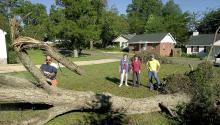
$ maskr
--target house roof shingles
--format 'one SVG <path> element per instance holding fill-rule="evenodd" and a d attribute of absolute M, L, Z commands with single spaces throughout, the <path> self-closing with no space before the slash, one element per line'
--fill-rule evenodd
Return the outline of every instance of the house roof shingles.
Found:
<path fill-rule="evenodd" d="M 132 43 L 147 42 L 148 41 L 157 43 L 161 41 L 167 34 L 168 33 L 154 33 L 150 34 L 145 34 L 137 35 L 131 38 L 131 39 L 127 42 Z"/>
<path fill-rule="evenodd" d="M 197 36 L 191 36 L 188 43 L 185 45 L 190 46 L 208 46 L 212 45 L 214 38 L 214 34 L 200 34 Z M 218 34 L 216 39 L 217 40 L 215 41 L 220 40 L 220 34 Z"/>
<path fill-rule="evenodd" d="M 127 38 L 125 39 L 129 40 L 137 34 L 123 34 L 122 37 Z"/>

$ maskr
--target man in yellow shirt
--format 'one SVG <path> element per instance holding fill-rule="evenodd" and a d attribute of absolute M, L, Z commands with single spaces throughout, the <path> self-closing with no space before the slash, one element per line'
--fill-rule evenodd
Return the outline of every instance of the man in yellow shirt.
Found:
<path fill-rule="evenodd" d="M 147 63 L 146 66 L 147 64 L 148 72 L 149 84 L 150 90 L 153 90 L 154 89 L 153 82 L 153 76 L 156 81 L 157 83 L 157 88 L 161 87 L 160 86 L 160 82 L 158 77 L 158 73 L 160 68 L 160 64 L 159 61 L 154 58 L 154 55 L 152 55 L 151 54 L 150 59 Z"/>

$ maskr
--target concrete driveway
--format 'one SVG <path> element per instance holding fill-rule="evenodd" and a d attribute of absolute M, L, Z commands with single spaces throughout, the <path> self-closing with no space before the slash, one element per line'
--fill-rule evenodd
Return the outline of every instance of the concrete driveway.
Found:
<path fill-rule="evenodd" d="M 4 73 L 15 72 L 26 71 L 25 67 L 21 64 L 10 64 L 6 65 L 0 65 L 0 73 Z M 116 62 L 120 60 L 118 59 L 102 59 L 98 60 L 84 61 L 79 61 L 73 62 L 79 66 L 85 65 L 89 65 L 100 64 L 107 63 Z M 39 68 L 41 66 L 39 65 L 35 65 Z M 60 63 L 60 67 L 63 67 L 65 66 L 62 66 Z"/>

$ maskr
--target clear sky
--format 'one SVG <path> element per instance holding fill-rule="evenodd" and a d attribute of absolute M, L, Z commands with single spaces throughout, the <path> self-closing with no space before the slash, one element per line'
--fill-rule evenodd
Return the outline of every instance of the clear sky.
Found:
<path fill-rule="evenodd" d="M 207 10 L 212 9 L 220 8 L 220 0 L 174 0 L 175 3 L 179 5 L 183 12 L 187 11 L 192 12 L 203 12 Z M 126 14 L 126 10 L 128 5 L 129 4 L 133 1 L 131 0 L 106 0 L 108 1 L 108 5 L 109 9 L 112 5 L 116 5 L 116 6 L 118 9 L 120 14 Z M 46 5 L 48 10 L 49 10 L 50 5 L 54 4 L 54 1 L 56 0 L 29 0 L 33 3 L 41 3 Z M 162 0 L 163 3 L 165 3 L 170 0 Z"/>

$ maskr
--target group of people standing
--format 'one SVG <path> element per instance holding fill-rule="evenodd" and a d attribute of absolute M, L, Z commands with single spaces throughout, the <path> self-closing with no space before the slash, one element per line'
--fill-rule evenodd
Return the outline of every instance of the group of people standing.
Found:
<path fill-rule="evenodd" d="M 127 54 L 124 54 L 122 60 L 121 58 L 119 67 L 120 77 L 120 82 L 119 86 L 120 88 L 123 84 L 124 81 L 125 83 L 125 85 L 128 86 L 128 74 L 131 70 L 132 73 L 133 85 L 135 87 L 139 87 L 140 85 L 140 80 L 141 66 L 141 62 L 138 56 L 136 55 L 135 55 L 130 64 L 130 61 Z M 159 61 L 155 59 L 154 54 L 150 55 L 150 58 L 146 64 L 148 71 L 148 80 L 149 78 L 148 87 L 151 89 L 149 90 L 153 90 L 154 88 L 153 77 L 156 80 L 157 84 L 157 88 L 160 88 L 160 81 L 158 77 L 158 73 L 160 69 L 160 65 Z"/>
<path fill-rule="evenodd" d="M 119 87 L 121 87 L 122 86 L 124 81 L 125 81 L 125 85 L 128 86 L 128 73 L 131 71 L 133 75 L 132 76 L 133 82 L 133 86 L 135 87 L 139 87 L 141 83 L 140 82 L 141 64 L 141 62 L 138 56 L 136 54 L 134 57 L 131 62 L 131 64 L 129 60 L 127 54 L 124 54 L 122 59 L 120 61 L 119 71 L 120 73 L 120 82 Z M 58 67 L 55 63 L 51 62 L 53 61 L 53 58 L 50 56 L 46 56 L 45 64 L 42 64 L 40 68 L 44 75 L 48 83 L 52 85 L 52 86 L 56 86 L 57 84 L 56 76 Z M 148 85 L 151 91 L 152 90 L 154 89 L 153 78 L 156 80 L 157 84 L 156 84 L 158 89 L 160 86 L 160 81 L 158 77 L 158 73 L 160 69 L 160 65 L 159 61 L 154 58 L 154 55 L 150 55 L 150 58 L 146 64 L 148 71 L 148 77 L 149 81 Z"/>

